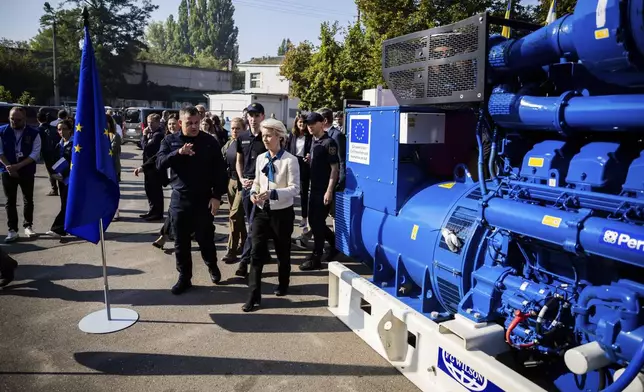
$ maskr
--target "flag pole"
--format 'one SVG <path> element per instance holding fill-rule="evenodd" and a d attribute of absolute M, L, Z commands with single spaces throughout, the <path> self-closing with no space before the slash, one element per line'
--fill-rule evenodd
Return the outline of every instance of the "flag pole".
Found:
<path fill-rule="evenodd" d="M 99 226 L 100 240 L 102 261 L 102 265 L 104 284 L 104 295 L 106 308 L 107 320 L 112 321 L 111 312 L 109 294 L 109 290 L 107 268 L 105 247 L 104 234 L 103 221 L 102 217 L 99 221 Z"/>
<path fill-rule="evenodd" d="M 134 324 L 138 321 L 139 317 L 138 313 L 133 310 L 125 308 L 111 308 L 109 291 L 106 256 L 105 245 L 103 216 L 96 222 L 98 227 L 101 251 L 104 288 L 105 309 L 93 312 L 87 315 L 79 322 L 78 326 L 83 332 L 95 334 L 104 334 L 119 331 L 127 328 Z M 84 43 L 82 63 L 85 61 L 85 56 L 88 55 L 94 56 L 91 50 L 91 40 L 89 34 L 89 13 L 87 7 L 84 7 L 82 12 L 84 25 L 86 42 Z M 93 86 L 94 91 L 91 91 L 96 99 L 102 104 L 100 94 L 100 87 Z M 102 130 L 105 125 L 105 122 L 102 127 L 94 130 L 99 136 L 102 135 Z M 90 53 L 86 53 L 86 49 L 89 45 Z M 79 98 L 85 93 L 79 91 Z M 96 72 L 95 68 L 90 67 L 92 72 Z M 81 68 L 81 80 L 83 76 L 83 71 Z M 77 148 L 81 148 L 77 141 Z M 83 83 L 79 80 L 79 86 Z M 95 116 L 96 112 L 91 115 Z"/>

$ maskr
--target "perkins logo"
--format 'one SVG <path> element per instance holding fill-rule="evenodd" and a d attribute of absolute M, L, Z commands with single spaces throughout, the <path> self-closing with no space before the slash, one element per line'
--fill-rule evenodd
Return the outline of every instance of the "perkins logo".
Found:
<path fill-rule="evenodd" d="M 606 244 L 618 247 L 624 249 L 644 253 L 644 238 L 639 238 L 631 233 L 619 232 L 613 229 L 605 228 L 603 231 L 603 235 L 600 241 Z"/>
<path fill-rule="evenodd" d="M 503 390 L 469 366 L 461 361 L 451 354 L 439 347 L 438 358 L 438 368 L 445 372 L 448 375 L 470 391 L 473 392 L 503 392 Z"/>

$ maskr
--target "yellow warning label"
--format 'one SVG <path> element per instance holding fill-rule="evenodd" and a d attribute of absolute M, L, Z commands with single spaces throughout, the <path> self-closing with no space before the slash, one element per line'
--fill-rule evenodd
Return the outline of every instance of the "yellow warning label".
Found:
<path fill-rule="evenodd" d="M 594 33 L 596 41 L 597 40 L 608 38 L 610 34 L 608 28 L 602 28 L 604 29 L 596 30 Z"/>
<path fill-rule="evenodd" d="M 536 167 L 540 168 L 543 167 L 544 163 L 544 159 L 543 158 L 535 157 L 530 157 L 529 159 L 528 166 L 532 167 Z"/>
<path fill-rule="evenodd" d="M 554 178 L 550 178 L 552 179 L 548 179 L 548 185 L 551 187 L 556 187 L 557 185 L 557 180 Z"/>
<path fill-rule="evenodd" d="M 418 231 L 419 230 L 419 226 L 417 225 L 413 225 L 412 231 L 411 234 L 411 238 L 412 240 L 416 240 Z"/>
<path fill-rule="evenodd" d="M 453 188 L 453 187 L 455 184 L 455 182 L 450 182 L 448 183 L 444 183 L 439 185 L 439 187 L 449 189 Z"/>
<path fill-rule="evenodd" d="M 542 220 L 541 224 L 555 228 L 559 228 L 562 221 L 562 219 L 560 218 L 547 215 L 545 215 Z"/>

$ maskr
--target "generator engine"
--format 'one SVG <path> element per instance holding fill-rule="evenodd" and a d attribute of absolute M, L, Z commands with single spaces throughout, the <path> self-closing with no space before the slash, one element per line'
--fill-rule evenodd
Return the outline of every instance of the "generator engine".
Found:
<path fill-rule="evenodd" d="M 644 219 L 644 0 L 586 0 L 578 2 L 574 12 L 536 30 L 532 25 L 514 24 L 513 39 L 490 33 L 490 26 L 500 21 L 484 13 L 450 25 L 398 37 L 383 43 L 383 75 L 400 106 L 347 109 L 347 187 L 336 199 L 337 249 L 372 266 L 372 283 L 437 323 L 457 318 L 478 325 L 500 324 L 504 331 L 495 359 L 546 391 L 644 391 Z M 469 382 L 459 382 L 464 391 L 489 391 L 473 377 Z"/>

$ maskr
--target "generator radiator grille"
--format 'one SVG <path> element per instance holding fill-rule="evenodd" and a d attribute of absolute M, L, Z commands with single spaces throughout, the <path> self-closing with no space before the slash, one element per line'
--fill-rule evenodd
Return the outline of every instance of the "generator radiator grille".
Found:
<path fill-rule="evenodd" d="M 383 45 L 383 75 L 388 85 L 401 105 L 426 105 L 450 107 L 466 104 L 477 104 L 484 101 L 487 30 L 486 14 L 481 14 L 451 25 L 434 28 L 385 41 Z"/>

